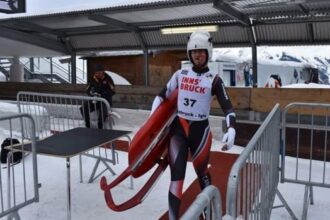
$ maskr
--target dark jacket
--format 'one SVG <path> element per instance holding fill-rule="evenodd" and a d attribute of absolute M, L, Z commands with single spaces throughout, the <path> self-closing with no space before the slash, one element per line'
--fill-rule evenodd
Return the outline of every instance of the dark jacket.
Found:
<path fill-rule="evenodd" d="M 103 79 L 101 80 L 97 78 L 94 76 L 88 85 L 87 90 L 87 94 L 90 96 L 99 96 L 106 99 L 111 105 L 112 103 L 112 97 L 115 93 L 115 89 L 114 91 L 115 86 L 113 80 L 109 75 L 105 74 Z"/>

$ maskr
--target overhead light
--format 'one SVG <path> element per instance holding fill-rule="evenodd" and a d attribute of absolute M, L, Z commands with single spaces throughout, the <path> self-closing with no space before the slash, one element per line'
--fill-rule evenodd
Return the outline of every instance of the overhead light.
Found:
<path fill-rule="evenodd" d="M 162 28 L 161 31 L 162 34 L 175 34 L 186 33 L 190 33 L 194 32 L 198 30 L 201 30 L 210 32 L 214 32 L 218 31 L 218 26 L 216 25 L 206 25 L 202 26 L 196 26 L 182 27 L 178 27 Z"/>

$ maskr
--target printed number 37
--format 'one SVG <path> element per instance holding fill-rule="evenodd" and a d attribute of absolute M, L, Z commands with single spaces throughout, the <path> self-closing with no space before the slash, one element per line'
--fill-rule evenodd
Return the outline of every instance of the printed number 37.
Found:
<path fill-rule="evenodd" d="M 196 101 L 197 100 L 193 99 L 184 98 L 184 103 L 182 103 L 186 106 L 188 106 L 193 107 L 196 102 Z"/>

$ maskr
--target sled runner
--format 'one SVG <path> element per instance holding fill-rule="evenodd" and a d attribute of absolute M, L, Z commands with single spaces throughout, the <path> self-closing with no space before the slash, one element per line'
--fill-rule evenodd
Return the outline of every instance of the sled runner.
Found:
<path fill-rule="evenodd" d="M 177 90 L 171 96 L 160 105 L 139 130 L 134 137 L 130 145 L 128 153 L 128 159 L 129 165 L 115 180 L 108 184 L 105 176 L 101 177 L 100 186 L 104 193 L 105 199 L 108 207 L 115 211 L 123 211 L 133 207 L 139 204 L 143 201 L 147 194 L 168 165 L 167 154 L 167 150 L 169 142 L 169 134 L 170 126 L 176 115 L 177 105 L 176 107 L 177 97 Z M 113 188 L 124 180 L 131 176 L 137 178 L 143 175 L 156 165 L 159 164 L 149 179 L 141 189 L 130 199 L 118 205 L 114 201 L 110 190 Z"/>

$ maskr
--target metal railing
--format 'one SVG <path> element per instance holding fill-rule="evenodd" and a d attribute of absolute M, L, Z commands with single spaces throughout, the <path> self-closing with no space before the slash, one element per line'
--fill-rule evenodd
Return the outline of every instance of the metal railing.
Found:
<path fill-rule="evenodd" d="M 39 200 L 37 164 L 35 144 L 36 140 L 35 135 L 35 127 L 33 119 L 30 115 L 24 114 L 16 114 L 8 116 L 0 117 L 0 126 L 6 128 L 4 130 L 8 138 L 19 140 L 23 150 L 26 139 L 25 134 L 29 131 L 29 142 L 32 146 L 32 155 L 23 155 L 21 162 L 14 165 L 13 154 L 10 150 L 7 156 L 7 165 L 0 164 L 0 218 L 8 215 L 7 219 L 14 219 L 19 220 L 20 218 L 18 210 L 32 203 L 40 201 Z M 32 157 L 32 161 L 27 162 L 25 157 Z M 11 145 L 14 143 L 11 140 Z"/>
<path fill-rule="evenodd" d="M 33 62 L 33 71 L 31 68 L 30 58 L 26 58 L 20 57 L 20 64 L 24 65 L 24 72 L 26 79 L 33 79 L 35 78 L 41 80 L 42 82 L 55 83 L 70 83 L 71 79 L 70 66 L 68 65 L 62 65 L 59 61 L 59 56 L 51 59 L 47 58 L 33 58 L 35 62 Z M 7 79 L 9 78 L 9 70 L 12 63 L 12 58 L 0 58 L 0 71 L 4 73 Z M 76 80 L 78 84 L 83 84 L 87 83 L 87 73 L 83 70 L 76 66 Z"/>
<path fill-rule="evenodd" d="M 82 116 L 89 115 L 90 119 L 90 126 L 95 127 L 98 123 L 98 114 L 106 113 L 107 117 L 103 124 L 103 128 L 107 129 L 111 129 L 113 123 L 110 105 L 105 99 L 97 97 L 80 96 L 30 92 L 19 92 L 17 95 L 17 101 L 19 112 L 29 114 L 34 118 L 36 125 L 36 134 L 37 139 L 43 139 L 55 133 L 71 129 L 77 127 L 85 127 L 85 122 Z M 88 182 L 92 182 L 104 172 L 108 170 L 114 175 L 116 174 L 111 168 L 108 163 L 115 165 L 118 159 L 118 156 L 112 144 L 99 147 L 84 153 L 83 155 L 90 157 L 95 158 L 96 162 Z M 100 173 L 96 175 L 96 171 L 101 162 L 106 168 Z M 80 180 L 83 181 L 82 164 L 82 159 L 80 154 Z M 82 107 L 84 104 L 86 107 Z"/>
<path fill-rule="evenodd" d="M 272 209 L 275 196 L 278 192 L 277 187 L 279 180 L 280 137 L 280 119 L 281 115 L 279 106 L 277 103 L 259 128 L 234 164 L 231 170 L 228 181 L 226 203 L 226 219 L 235 219 L 238 217 L 241 219 L 260 219 L 264 220 L 269 219 Z"/>
<path fill-rule="evenodd" d="M 314 204 L 313 191 L 313 186 L 319 187 L 330 188 L 330 154 L 329 149 L 330 137 L 329 133 L 330 129 L 330 104 L 320 103 L 292 103 L 286 106 L 282 114 L 282 135 L 284 156 L 288 157 L 289 156 L 293 157 L 295 161 L 293 168 L 287 167 L 285 157 L 282 161 L 281 168 L 281 182 L 287 182 L 305 185 L 304 199 L 303 204 L 303 210 L 301 219 L 307 220 L 308 204 Z"/>
<path fill-rule="evenodd" d="M 212 219 L 221 220 L 222 218 L 222 206 L 220 194 L 219 190 L 215 186 L 211 185 L 207 187 L 200 193 L 180 219 L 183 220 L 198 220 L 202 214 L 202 213 L 206 214 L 206 219 L 208 220 Z"/>
<path fill-rule="evenodd" d="M 51 60 L 46 58 L 38 58 L 38 67 L 43 66 L 43 68 L 44 70 L 46 66 L 48 66 L 52 65 L 53 72 L 51 72 L 51 70 L 47 71 L 43 70 L 38 72 L 42 72 L 39 74 L 51 74 L 56 75 L 62 79 L 67 81 L 68 83 L 71 82 L 71 77 L 70 68 L 68 64 L 65 68 L 58 60 L 56 57 L 52 59 Z M 85 84 L 87 82 L 87 78 L 83 78 L 81 77 L 85 77 L 87 74 L 83 72 L 80 68 L 76 67 L 76 77 L 77 83 Z"/>
<path fill-rule="evenodd" d="M 318 103 L 292 103 L 285 107 L 281 115 L 278 103 L 266 118 L 232 167 L 228 181 L 226 203 L 226 215 L 222 218 L 227 220 L 240 219 L 259 219 L 264 220 L 269 219 L 273 208 L 283 207 L 284 206 L 290 215 L 291 219 L 297 219 L 297 218 L 277 188 L 279 181 L 279 175 L 281 172 L 281 183 L 287 182 L 305 185 L 302 217 L 298 219 L 307 220 L 308 205 L 314 203 L 313 187 L 319 187 L 330 188 L 330 153 L 329 149 L 330 137 L 329 133 L 330 129 L 330 104 Z M 198 219 L 202 212 L 209 210 L 211 197 L 217 197 L 218 189 L 208 191 L 206 196 L 204 191 L 200 193 L 187 212 L 183 215 L 182 219 Z M 292 157 L 296 160 L 294 166 L 286 167 L 286 162 L 288 157 Z M 275 195 L 282 202 L 282 206 L 273 206 Z"/>

